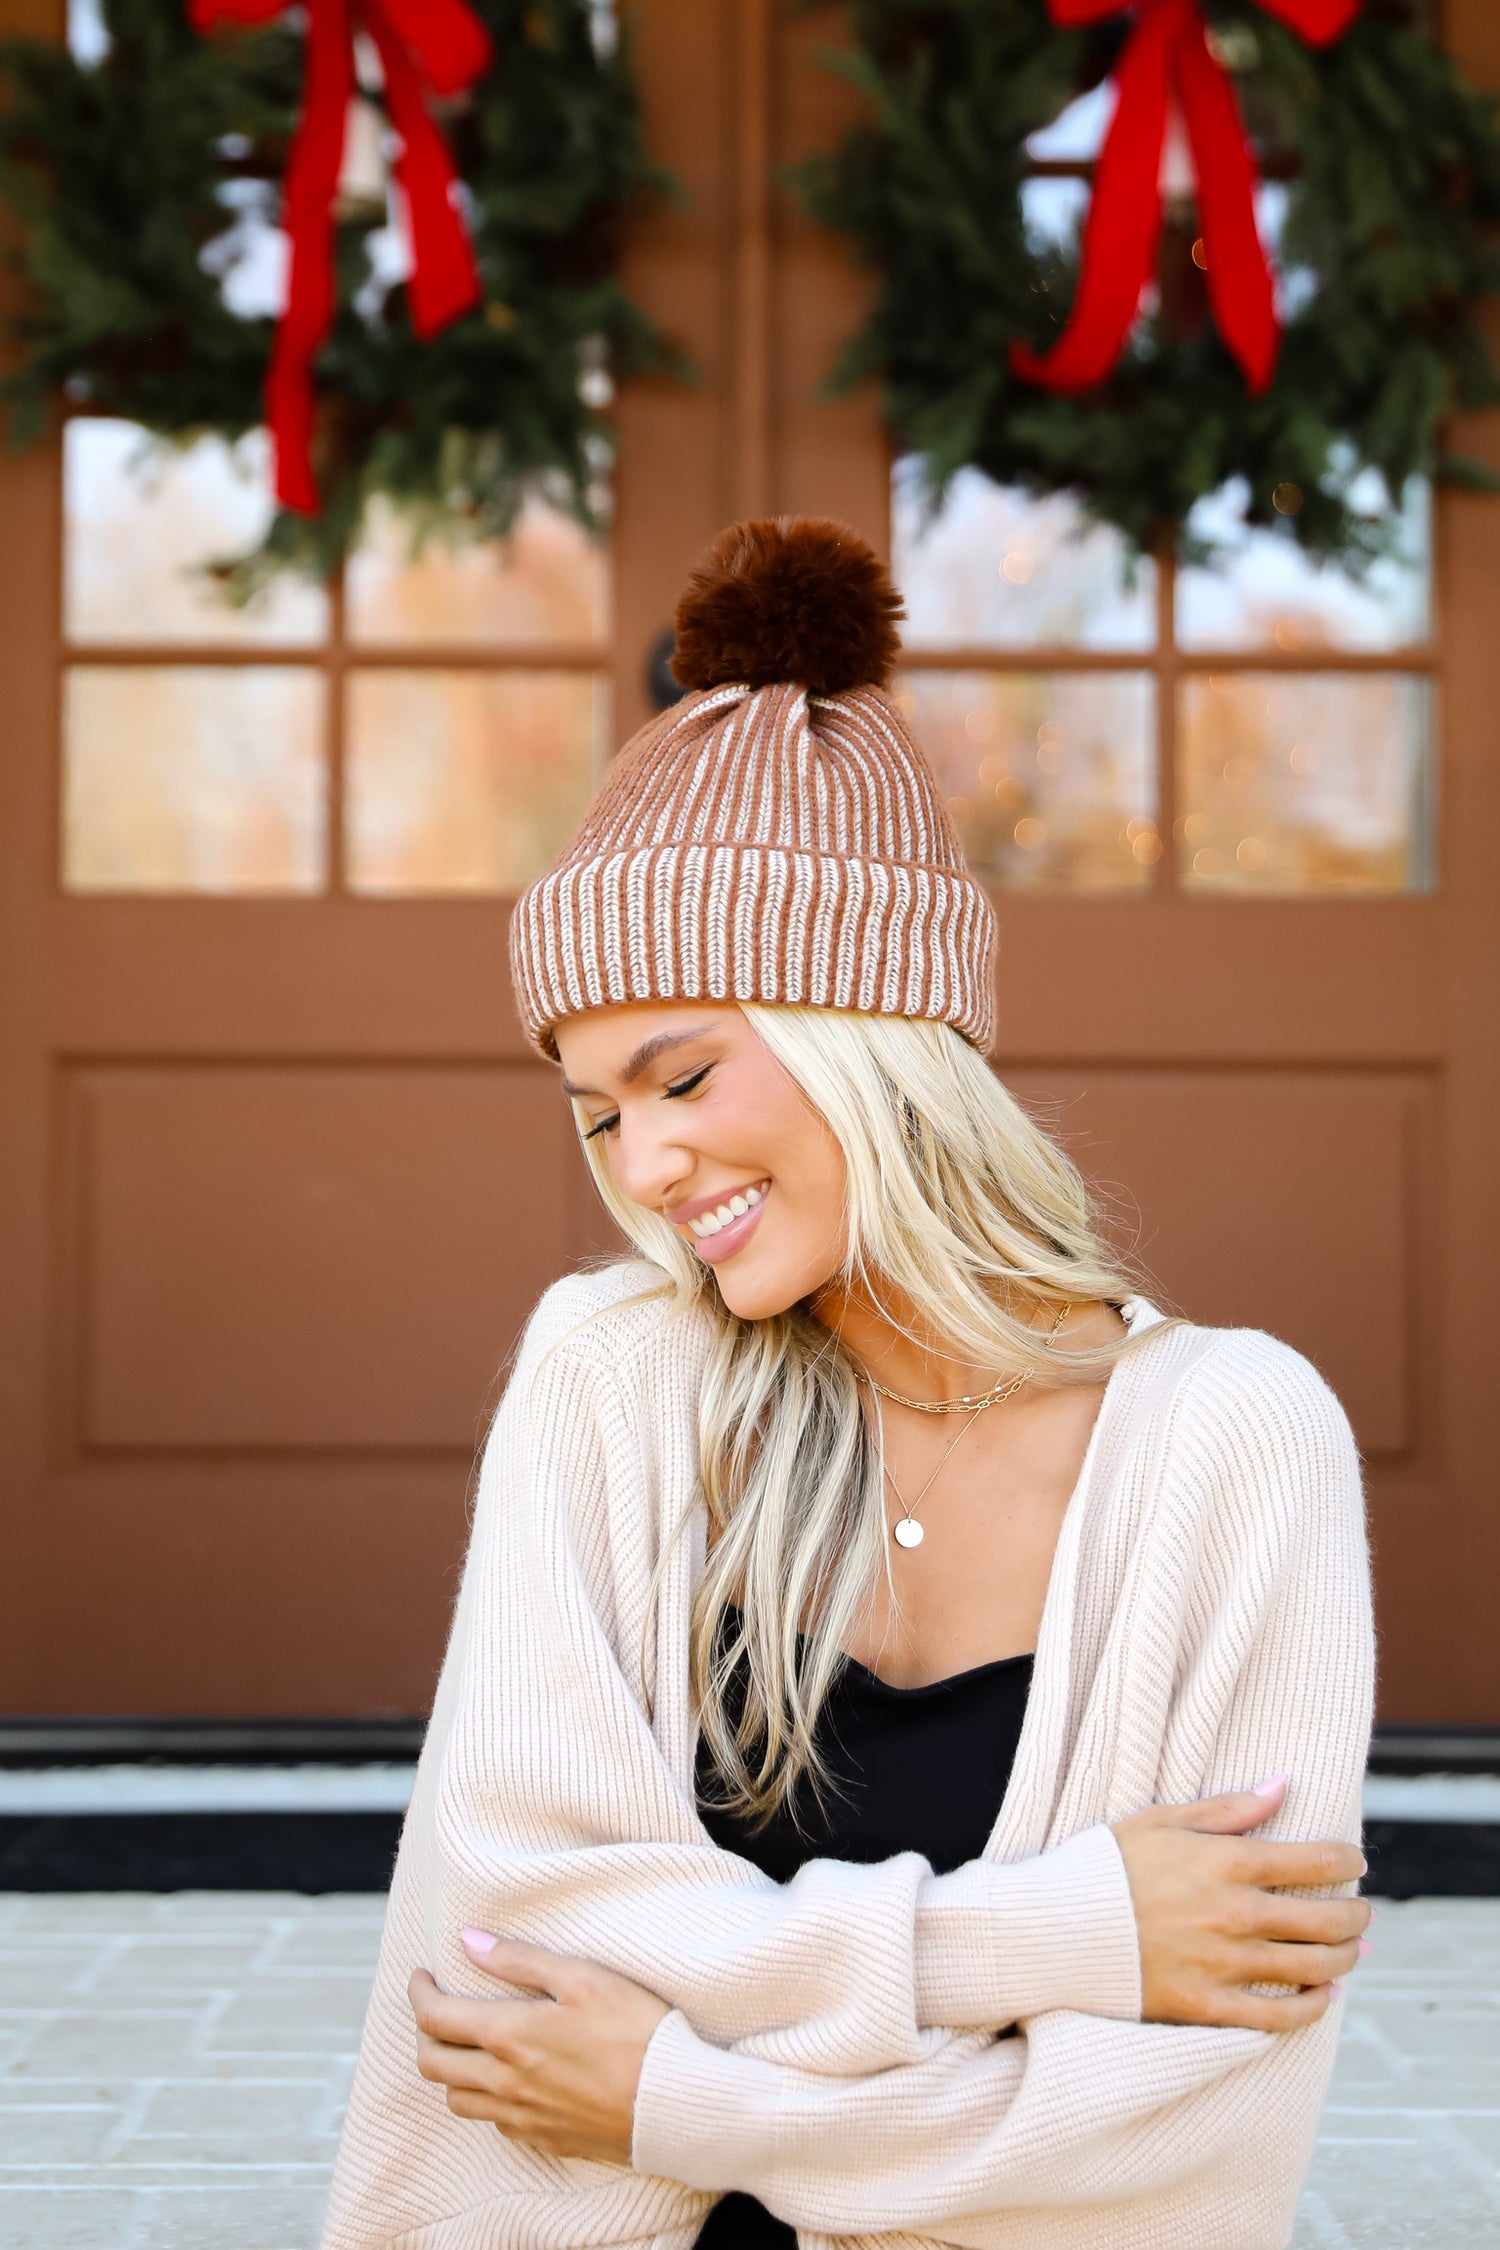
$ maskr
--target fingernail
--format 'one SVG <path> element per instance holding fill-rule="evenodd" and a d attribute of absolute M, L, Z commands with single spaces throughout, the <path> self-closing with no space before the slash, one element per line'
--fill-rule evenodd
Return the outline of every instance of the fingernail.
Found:
<path fill-rule="evenodd" d="M 471 1956 L 487 1957 L 498 1941 L 494 1934 L 475 1928 L 464 1928 L 459 1932 L 462 1943 Z"/>
<path fill-rule="evenodd" d="M 1272 1797 L 1286 1786 L 1288 1777 L 1285 1773 L 1279 1773 L 1261 1779 L 1254 1784 L 1252 1793 L 1264 1797 Z"/>
<path fill-rule="evenodd" d="M 1367 1956 L 1371 1950 L 1371 1941 L 1366 1937 L 1361 1936 L 1358 1941 L 1358 1951 L 1361 1958 Z"/>
<path fill-rule="evenodd" d="M 1378 1908 L 1372 1904 L 1370 1907 L 1370 1919 L 1371 1923 L 1378 1918 Z"/>

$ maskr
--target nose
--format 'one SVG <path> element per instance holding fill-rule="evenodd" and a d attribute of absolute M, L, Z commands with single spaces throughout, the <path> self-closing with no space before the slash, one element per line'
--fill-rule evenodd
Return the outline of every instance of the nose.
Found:
<path fill-rule="evenodd" d="M 635 1202 L 657 1211 L 684 1198 L 684 1189 L 691 1175 L 695 1158 L 678 1140 L 669 1105 L 652 1104 L 646 1114 L 623 1108 L 612 1156 L 612 1168 L 618 1186 Z"/>

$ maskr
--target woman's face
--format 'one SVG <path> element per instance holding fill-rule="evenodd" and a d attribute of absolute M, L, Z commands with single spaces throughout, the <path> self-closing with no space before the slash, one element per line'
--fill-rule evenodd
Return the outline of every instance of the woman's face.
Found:
<path fill-rule="evenodd" d="M 734 1004 L 638 1003 L 595 1010 L 563 1022 L 555 1031 L 567 1091 L 586 1111 L 614 1182 L 629 1199 L 669 1219 L 692 1250 L 714 1269 L 725 1304 L 738 1316 L 753 1320 L 782 1312 L 824 1287 L 840 1272 L 844 1254 L 845 1159 L 826 1123 Z"/>

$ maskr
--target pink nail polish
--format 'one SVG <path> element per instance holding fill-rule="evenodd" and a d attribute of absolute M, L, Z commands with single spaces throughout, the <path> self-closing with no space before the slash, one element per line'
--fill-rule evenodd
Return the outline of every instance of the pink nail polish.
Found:
<path fill-rule="evenodd" d="M 1361 1958 L 1367 1956 L 1372 1949 L 1370 1940 L 1366 1937 L 1361 1936 L 1358 1940 L 1358 1951 Z"/>
<path fill-rule="evenodd" d="M 1279 1773 L 1261 1779 L 1254 1784 L 1252 1794 L 1264 1797 L 1272 1797 L 1287 1785 L 1288 1776 L 1284 1773 Z"/>
<path fill-rule="evenodd" d="M 1378 1917 L 1378 1908 L 1372 1904 L 1370 1907 L 1370 1920 L 1372 1924 Z"/>
<path fill-rule="evenodd" d="M 462 1944 L 471 1955 L 487 1956 L 498 1941 L 494 1934 L 475 1928 L 464 1928 L 459 1933 Z"/>

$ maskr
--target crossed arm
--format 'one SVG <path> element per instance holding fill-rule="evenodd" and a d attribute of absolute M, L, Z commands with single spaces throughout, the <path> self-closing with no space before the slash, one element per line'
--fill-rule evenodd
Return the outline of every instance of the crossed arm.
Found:
<path fill-rule="evenodd" d="M 1285 2033 L 1319 2021 L 1363 1951 L 1372 1909 L 1361 1897 L 1300 1897 L 1294 1893 L 1354 1882 L 1364 1874 L 1364 1856 L 1348 1843 L 1269 1843 L 1245 1833 L 1279 1811 L 1287 1786 L 1278 1776 L 1259 1791 L 1227 1794 L 1191 1805 L 1153 1808 L 1119 1824 L 1114 1832 L 1130 1879 L 1142 1959 L 1143 2021 Z M 463 1931 L 462 1942 L 476 1967 L 533 1999 L 476 1999 L 445 1995 L 426 1969 L 414 1972 L 409 1989 L 417 2031 L 417 2069 L 444 2089 L 453 2115 L 488 2123 L 547 2154 L 630 2164 L 639 2081 L 651 2042 L 672 2008 L 644 1987 L 597 1964 L 483 1931 Z M 1252 1989 L 1265 1984 L 1290 1988 L 1274 1995 Z"/>
<path fill-rule="evenodd" d="M 743 2038 L 744 1998 L 796 1934 L 795 1901 L 752 1900 L 686 1871 L 679 1902 L 690 1925 L 702 1909 L 725 1918 L 724 1976 L 703 1974 L 701 1935 L 688 1930 L 687 1967 L 631 1935 L 610 1965 L 612 1917 L 538 1908 L 546 1886 L 497 1884 L 522 1925 L 565 1943 L 519 1946 L 504 1928 L 467 1958 L 529 1999 L 451 1996 L 421 1970 L 412 1980 L 422 2073 L 447 2089 L 450 2109 L 551 2155 L 590 2155 L 714 2191 L 747 2186 L 797 2223 L 832 2230 L 934 2224 L 1012 2206 L 1143 2191 L 1245 2129 L 1256 2102 L 1269 2118 L 1299 2049 L 1290 2114 L 1315 2113 L 1329 2049 L 1315 2028 L 1328 2009 L 1333 1981 L 1352 1965 L 1369 1911 L 1359 1900 L 1294 1896 L 1356 1880 L 1364 1863 L 1347 1835 L 1360 1761 L 1369 1638 L 1355 1570 L 1324 1571 L 1330 1542 L 1346 1567 L 1359 1529 L 1352 1451 L 1303 1509 L 1259 1628 L 1287 1690 L 1232 1696 L 1211 1765 L 1224 1778 L 1276 1760 L 1304 1727 L 1320 1731 L 1319 1778 L 1294 1794 L 1297 1821 L 1330 1843 L 1264 1843 L 1247 1832 L 1279 1811 L 1282 1794 L 1219 1796 L 1189 1807 L 1154 1807 L 1091 1835 L 1124 1864 L 1135 1987 L 1129 2007 L 1090 2006 L 1083 1974 L 1069 1993 L 1057 1949 L 1067 1945 L 1066 1856 L 1087 1838 L 1017 1868 L 977 1865 L 952 1878 L 918 1880 L 912 1892 L 915 2016 L 893 2021 L 891 1979 L 861 2014 L 794 2023 L 770 2007 Z M 531 1537 L 525 1568 L 551 1577 L 555 1611 L 595 1669 L 608 1659 L 571 1541 Z M 1025 1996 L 1027 1947 L 1006 1917 L 1006 1882 L 1037 1912 L 1055 1875 L 1057 1908 L 1046 1943 L 1052 1989 Z M 1301 1708 L 1314 1646 L 1353 1683 L 1341 1713 Z M 900 1861 L 880 1870 L 826 1870 L 874 1878 L 886 1914 L 901 1883 Z M 957 2013 L 954 1939 L 966 1930 L 970 2009 Z M 617 1972 L 650 1956 L 657 1993 Z M 939 2205 L 932 2202 L 934 2135 L 946 2154 Z M 564 1905 L 576 1909 L 587 1893 L 582 1853 Z M 922 1992 L 948 1996 L 948 2014 L 923 2013 Z M 695 1867 L 691 1816 L 676 1838 Z M 813 1972 L 806 2001 L 814 2019 L 822 1997 Z M 1331 1609 L 1323 1589 L 1329 1578 L 1347 1589 Z M 984 2037 L 1019 2021 L 1025 2039 Z M 854 1952 L 862 1945 L 858 1915 L 845 1926 Z M 1184 2104 L 1196 2110 L 1192 2132 L 1179 2131 Z"/>

